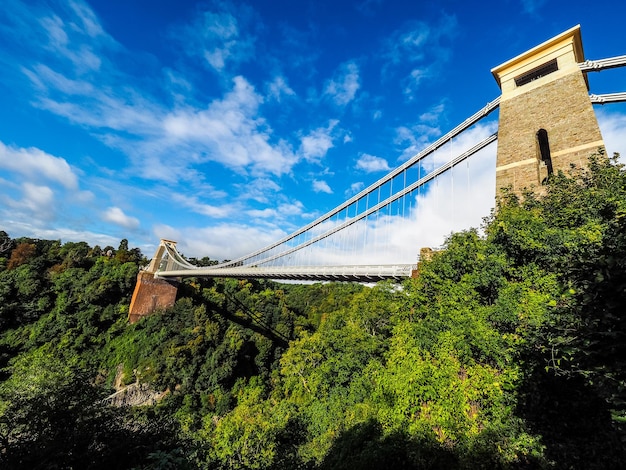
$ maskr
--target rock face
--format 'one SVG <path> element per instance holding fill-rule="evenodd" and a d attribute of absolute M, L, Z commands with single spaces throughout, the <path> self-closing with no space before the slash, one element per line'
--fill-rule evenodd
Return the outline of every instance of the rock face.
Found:
<path fill-rule="evenodd" d="M 138 377 L 135 383 L 126 386 L 122 386 L 123 370 L 123 364 L 119 364 L 116 371 L 116 376 L 114 381 L 114 385 L 116 392 L 109 396 L 104 401 L 109 405 L 118 407 L 151 405 L 155 405 L 169 393 L 169 389 L 162 392 L 153 390 L 148 383 L 140 383 Z"/>
<path fill-rule="evenodd" d="M 141 383 L 138 382 L 125 387 L 106 398 L 105 402 L 112 406 L 121 407 L 133 406 L 154 405 L 166 396 L 170 392 L 167 390 L 162 392 L 156 391 L 151 389 L 149 384 Z"/>

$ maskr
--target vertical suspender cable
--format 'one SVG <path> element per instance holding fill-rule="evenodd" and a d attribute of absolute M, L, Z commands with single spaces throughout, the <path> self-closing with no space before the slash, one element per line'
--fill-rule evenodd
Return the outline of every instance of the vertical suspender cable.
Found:
<path fill-rule="evenodd" d="M 364 236 L 363 241 L 363 254 L 367 253 L 366 249 L 367 245 L 367 234 L 369 225 L 368 223 L 369 215 L 365 217 L 365 229 L 363 235 Z M 369 192 L 366 196 L 366 213 L 369 209 Z"/>
<path fill-rule="evenodd" d="M 452 223 L 452 227 L 454 230 L 455 224 L 455 210 L 454 187 L 454 167 L 453 165 L 450 169 L 451 175 L 451 196 L 452 202 L 451 200 Z M 451 137 L 449 142 L 450 146 L 450 154 L 451 156 L 450 160 L 452 160 L 452 137 Z"/>
<path fill-rule="evenodd" d="M 354 234 L 353 235 L 353 257 L 356 261 L 357 258 L 357 235 L 358 231 L 355 227 L 355 229 L 353 229 Z M 357 199 L 355 202 L 355 217 L 359 216 L 358 215 L 358 204 L 359 200 Z M 357 264 L 356 262 L 354 263 Z"/>
<path fill-rule="evenodd" d="M 454 166 L 450 168 L 451 176 L 451 201 L 452 205 L 451 209 L 452 215 L 452 226 L 454 231 L 455 223 L 455 208 L 454 187 Z"/>
<path fill-rule="evenodd" d="M 384 242 L 383 253 L 385 259 L 388 253 L 389 241 L 389 228 L 391 212 L 391 203 L 389 203 L 386 208 L 387 214 L 385 218 L 385 226 L 383 234 Z M 390 196 L 391 198 L 393 187 L 393 178 L 390 182 Z"/>
<path fill-rule="evenodd" d="M 405 218 L 406 212 L 405 214 L 406 204 L 406 196 L 408 195 L 404 195 L 402 199 L 402 217 Z M 406 168 L 403 172 L 403 189 L 407 188 L 406 187 Z"/>
<path fill-rule="evenodd" d="M 378 241 L 380 238 L 379 232 L 380 232 L 379 222 L 380 220 L 380 210 L 379 208 L 376 212 L 376 228 L 374 231 L 374 250 L 376 254 L 377 257 L 378 255 Z M 380 185 L 378 188 L 378 203 L 376 204 L 380 204 Z"/>

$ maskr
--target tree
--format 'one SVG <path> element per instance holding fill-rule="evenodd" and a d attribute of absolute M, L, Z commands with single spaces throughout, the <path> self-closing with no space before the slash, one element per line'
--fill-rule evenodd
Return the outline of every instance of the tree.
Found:
<path fill-rule="evenodd" d="M 551 297 L 545 319 L 524 335 L 526 346 L 520 358 L 525 362 L 527 379 L 520 389 L 520 412 L 531 426 L 544 436 L 548 456 L 564 467 L 605 468 L 624 458 L 624 421 L 626 417 L 626 334 L 626 318 L 623 307 L 626 303 L 626 221 L 626 172 L 615 156 L 610 159 L 601 154 L 591 157 L 588 169 L 573 168 L 568 175 L 561 173 L 553 176 L 541 196 L 528 191 L 522 200 L 512 197 L 504 201 L 495 219 L 488 228 L 489 240 L 503 249 L 511 265 L 510 272 L 526 273 L 531 268 L 552 275 L 558 284 L 559 295 Z"/>
<path fill-rule="evenodd" d="M 169 423 L 157 420 L 142 422 L 140 416 L 129 416 L 127 410 L 109 407 L 102 401 L 105 391 L 93 385 L 89 373 L 58 361 L 44 348 L 28 354 L 12 365 L 12 377 L 0 386 L 0 463 L 4 469 L 82 468 L 88 469 L 131 468 L 150 462 L 152 454 L 159 451 L 169 453 L 176 450 L 177 443 Z"/>
<path fill-rule="evenodd" d="M 27 242 L 23 242 L 19 243 L 11 253 L 11 256 L 8 262 L 7 269 L 12 269 L 16 268 L 21 265 L 26 263 L 35 255 L 36 251 L 36 244 Z"/>
<path fill-rule="evenodd" d="M 128 241 L 127 239 L 122 239 L 120 242 L 118 249 L 118 251 L 127 251 L 129 250 Z"/>
<path fill-rule="evenodd" d="M 509 200 L 501 209 L 497 219 L 489 229 L 491 240 L 503 247 L 516 265 L 533 263 L 556 275 L 562 286 L 563 295 L 554 306 L 550 320 L 542 330 L 541 339 L 547 341 L 546 350 L 550 356 L 549 365 L 555 373 L 584 377 L 618 409 L 626 411 L 621 403 L 626 404 L 626 359 L 626 316 L 623 312 L 626 295 L 626 172 L 623 165 L 617 163 L 617 155 L 612 160 L 600 155 L 591 158 L 588 169 L 574 169 L 569 175 L 555 174 L 542 197 L 528 193 L 524 202 Z"/>

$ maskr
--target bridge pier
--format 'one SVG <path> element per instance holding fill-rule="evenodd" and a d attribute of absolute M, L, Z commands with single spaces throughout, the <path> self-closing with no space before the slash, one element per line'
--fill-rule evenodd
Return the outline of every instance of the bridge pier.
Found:
<path fill-rule="evenodd" d="M 429 247 L 422 247 L 420 250 L 419 260 L 416 266 L 416 269 L 412 270 L 411 274 L 411 278 L 419 278 L 421 269 L 423 262 L 432 260 L 433 256 L 436 251 Z"/>
<path fill-rule="evenodd" d="M 165 309 L 174 305 L 176 298 L 178 287 L 178 281 L 156 278 L 154 274 L 144 271 L 139 271 L 135 288 L 132 298 L 129 310 L 129 322 L 132 324 L 160 309 Z"/>
<path fill-rule="evenodd" d="M 174 305 L 176 299 L 179 281 L 178 280 L 157 278 L 155 275 L 163 261 L 166 261 L 167 256 L 166 243 L 174 246 L 176 242 L 162 239 L 157 251 L 151 261 L 149 265 L 138 273 L 136 285 L 134 290 L 129 309 L 129 322 L 132 324 L 160 309 L 165 309 Z"/>

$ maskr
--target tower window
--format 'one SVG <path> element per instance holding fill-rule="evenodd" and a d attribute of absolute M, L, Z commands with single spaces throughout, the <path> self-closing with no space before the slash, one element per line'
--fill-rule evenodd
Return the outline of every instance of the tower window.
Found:
<path fill-rule="evenodd" d="M 524 85 L 558 70 L 557 58 L 555 58 L 548 62 L 535 68 L 530 70 L 519 76 L 514 79 L 516 86 L 520 86 Z"/>
<path fill-rule="evenodd" d="M 550 148 L 548 138 L 548 132 L 544 129 L 540 129 L 537 133 L 537 139 L 539 147 L 541 159 L 545 164 L 547 169 L 547 177 L 549 178 L 553 173 L 553 169 L 550 152 Z M 545 180 L 541 182 L 545 184 Z"/>

